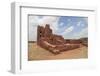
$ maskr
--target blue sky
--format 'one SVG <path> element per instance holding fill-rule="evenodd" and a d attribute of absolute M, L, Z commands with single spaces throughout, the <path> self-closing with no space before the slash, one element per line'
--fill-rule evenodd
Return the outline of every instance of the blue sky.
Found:
<path fill-rule="evenodd" d="M 88 27 L 88 18 L 84 17 L 80 17 L 70 16 L 64 16 L 60 17 L 59 21 L 58 24 L 59 22 L 58 28 L 61 29 L 57 32 L 60 32 L 57 34 L 65 35 L 69 35 L 67 36 L 63 36 L 65 37 L 68 38 L 66 37 L 71 38 L 75 38 L 73 37 L 77 38 L 76 35 L 77 37 L 79 33 L 83 31 L 82 30 L 89 28 Z M 64 32 L 66 29 L 67 31 L 67 28 L 69 28 L 72 27 L 72 31 L 71 29 L 67 34 L 67 32 L 64 34 L 61 33 Z M 87 34 L 82 37 L 88 37 L 87 36 L 88 32 L 86 29 L 86 32 L 85 30 L 83 34 L 87 33 Z M 83 36 L 79 36 L 81 37 Z"/>
<path fill-rule="evenodd" d="M 37 25 L 44 26 L 46 25 L 44 24 L 50 24 L 50 28 L 53 29 L 53 33 L 56 34 L 61 35 L 66 39 L 76 39 L 84 37 L 88 37 L 88 18 L 86 17 L 72 16 L 35 16 L 31 15 L 33 16 L 29 16 L 29 40 L 31 41 L 32 40 L 36 40 L 36 38 L 37 34 L 36 36 L 37 31 L 36 33 L 37 27 Z"/>

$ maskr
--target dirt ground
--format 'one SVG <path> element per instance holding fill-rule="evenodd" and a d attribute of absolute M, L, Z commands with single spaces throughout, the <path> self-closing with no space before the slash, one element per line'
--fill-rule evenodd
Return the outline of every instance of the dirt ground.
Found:
<path fill-rule="evenodd" d="M 88 58 L 88 48 L 85 46 L 81 46 L 81 48 L 73 49 L 75 50 L 70 50 L 62 52 L 59 54 L 55 55 L 50 52 L 49 51 L 42 48 L 35 43 L 28 43 L 28 59 L 29 61 L 36 60 L 48 60 L 61 59 L 75 59 L 84 58 Z"/>

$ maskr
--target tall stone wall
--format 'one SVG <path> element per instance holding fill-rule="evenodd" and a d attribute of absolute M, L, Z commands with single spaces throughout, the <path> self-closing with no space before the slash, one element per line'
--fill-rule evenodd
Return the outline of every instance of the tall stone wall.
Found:
<path fill-rule="evenodd" d="M 50 25 L 48 24 L 47 23 L 45 27 L 41 26 L 38 26 L 37 33 L 37 42 L 40 43 L 41 37 L 43 40 L 43 38 L 48 42 L 52 44 L 63 44 L 67 41 L 65 40 L 63 40 L 65 39 L 61 36 L 53 34 L 51 28 L 50 30 Z"/>

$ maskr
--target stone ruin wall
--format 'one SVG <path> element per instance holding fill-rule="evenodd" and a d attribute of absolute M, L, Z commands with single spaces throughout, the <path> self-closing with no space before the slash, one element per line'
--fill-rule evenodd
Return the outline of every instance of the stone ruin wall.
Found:
<path fill-rule="evenodd" d="M 52 33 L 52 29 L 50 29 L 50 25 L 48 24 L 46 24 L 45 27 L 41 26 L 38 26 L 37 33 L 37 44 L 41 47 L 48 50 L 53 53 L 56 54 L 56 53 L 60 53 L 61 51 L 65 51 L 77 48 L 79 48 L 81 43 L 83 42 L 81 40 L 77 40 L 65 39 L 61 36 L 60 35 L 56 35 Z"/>

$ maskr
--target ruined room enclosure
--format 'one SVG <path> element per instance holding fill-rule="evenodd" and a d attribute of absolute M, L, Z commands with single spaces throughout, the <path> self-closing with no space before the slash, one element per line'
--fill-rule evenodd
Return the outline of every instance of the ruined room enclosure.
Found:
<path fill-rule="evenodd" d="M 34 60 L 44 60 L 59 59 L 75 59 L 82 58 L 86 58 L 88 57 L 87 53 L 88 55 L 87 47 L 88 49 L 88 38 L 72 39 L 64 39 L 63 36 L 59 35 L 53 34 L 53 30 L 51 29 L 49 24 L 46 24 L 45 27 L 38 25 L 37 30 L 37 41 L 32 41 L 28 42 L 28 48 L 29 46 L 28 51 L 29 49 L 28 54 L 28 59 L 29 61 Z"/>

